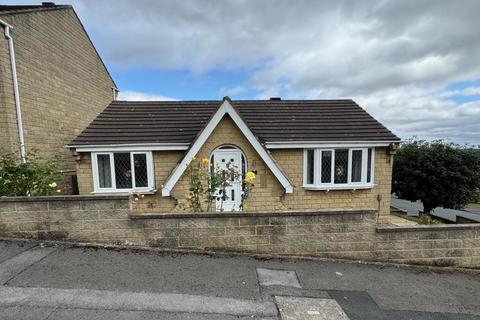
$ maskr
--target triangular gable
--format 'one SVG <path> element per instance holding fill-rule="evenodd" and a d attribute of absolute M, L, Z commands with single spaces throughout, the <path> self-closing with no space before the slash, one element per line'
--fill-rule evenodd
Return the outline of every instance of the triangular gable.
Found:
<path fill-rule="evenodd" d="M 195 140 L 193 144 L 189 149 L 187 153 L 182 160 L 169 177 L 162 189 L 162 196 L 169 196 L 172 190 L 184 172 L 194 156 L 196 155 L 225 115 L 228 114 L 249 142 L 284 188 L 286 193 L 293 193 L 293 186 L 283 172 L 278 166 L 264 147 L 257 139 L 253 133 L 235 109 L 231 104 L 230 99 L 225 98 L 223 102 Z"/>

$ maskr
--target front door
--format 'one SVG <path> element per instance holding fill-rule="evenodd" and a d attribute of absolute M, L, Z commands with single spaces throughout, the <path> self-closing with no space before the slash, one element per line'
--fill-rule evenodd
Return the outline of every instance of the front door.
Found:
<path fill-rule="evenodd" d="M 230 186 L 225 188 L 226 200 L 216 200 L 216 207 L 217 211 L 237 211 L 240 209 L 241 199 L 241 191 L 242 187 L 241 178 L 236 179 L 232 176 Z M 240 150 L 236 149 L 219 149 L 214 152 L 214 165 L 222 170 L 226 169 L 228 165 L 236 169 L 237 171 L 241 172 L 241 154 Z M 223 193 L 219 189 L 219 194 Z"/>

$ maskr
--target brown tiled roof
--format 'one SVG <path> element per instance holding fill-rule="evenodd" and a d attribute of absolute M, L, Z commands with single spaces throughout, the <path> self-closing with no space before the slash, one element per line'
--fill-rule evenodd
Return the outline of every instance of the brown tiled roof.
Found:
<path fill-rule="evenodd" d="M 395 141 L 399 139 L 352 100 L 233 100 L 232 104 L 253 132 L 261 142 L 298 141 L 306 142 L 311 141 Z M 138 144 L 153 143 L 191 143 L 199 132 L 206 124 L 223 101 L 218 100 L 208 101 L 173 101 L 151 102 L 113 101 L 70 145 Z"/>

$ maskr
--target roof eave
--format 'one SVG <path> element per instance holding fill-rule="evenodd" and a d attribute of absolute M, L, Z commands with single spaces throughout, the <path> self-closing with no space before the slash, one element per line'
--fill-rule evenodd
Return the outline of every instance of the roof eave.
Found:
<path fill-rule="evenodd" d="M 340 141 L 339 140 L 335 141 L 277 141 L 265 142 L 265 147 L 268 149 L 293 149 L 300 148 L 339 147 L 387 147 L 393 143 L 399 143 L 402 141 L 399 139 L 392 139 L 390 140 L 386 140 L 370 141 L 366 140 Z"/>
<path fill-rule="evenodd" d="M 140 150 L 147 151 L 157 151 L 180 150 L 186 150 L 190 147 L 190 143 L 143 143 L 135 144 L 129 143 L 131 144 L 105 144 L 97 145 L 93 144 L 89 145 L 77 145 L 73 144 L 65 145 L 64 148 L 70 149 L 74 149 L 78 152 L 100 152 L 123 151 L 136 151 Z"/>

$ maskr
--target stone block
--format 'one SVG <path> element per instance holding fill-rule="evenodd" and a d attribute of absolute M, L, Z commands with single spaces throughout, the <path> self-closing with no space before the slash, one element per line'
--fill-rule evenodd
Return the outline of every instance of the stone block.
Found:
<path fill-rule="evenodd" d="M 475 238 L 477 230 L 449 230 L 448 232 L 447 230 L 448 238 L 449 239 L 471 239 Z"/>
<path fill-rule="evenodd" d="M 239 226 L 239 219 L 237 218 L 230 218 L 224 217 L 226 218 L 214 218 L 208 219 L 208 223 L 210 227 L 221 227 L 228 226 L 232 227 Z"/>
<path fill-rule="evenodd" d="M 115 202 L 118 200 L 84 200 L 82 201 L 81 202 L 81 210 L 100 210 L 98 211 L 110 210 L 115 209 Z"/>
<path fill-rule="evenodd" d="M 265 225 L 269 225 L 269 217 L 241 217 L 239 218 L 238 218 L 240 227 L 241 226 L 250 226 Z"/>
<path fill-rule="evenodd" d="M 55 210 L 61 210 L 65 211 L 74 210 L 79 210 L 81 209 L 81 205 L 80 201 L 48 201 L 48 208 L 50 211 Z"/>
<path fill-rule="evenodd" d="M 147 240 L 147 244 L 152 247 L 167 248 L 175 248 L 179 246 L 178 238 L 159 238 L 157 239 Z"/>
<path fill-rule="evenodd" d="M 421 240 L 426 240 L 443 239 L 447 239 L 448 237 L 448 233 L 445 231 L 427 231 L 423 232 L 418 232 L 418 239 Z"/>
<path fill-rule="evenodd" d="M 69 233 L 65 231 L 39 231 L 37 235 L 37 239 L 42 240 L 53 240 L 64 241 L 68 239 L 69 237 Z"/>
<path fill-rule="evenodd" d="M 225 232 L 225 228 L 223 227 L 218 228 L 210 227 L 208 228 L 194 228 L 193 231 L 194 237 L 200 238 L 201 237 L 205 237 L 207 238 L 211 236 L 221 236 L 230 235 Z"/>
<path fill-rule="evenodd" d="M 255 226 L 234 226 L 230 227 L 229 226 L 225 227 L 225 234 L 228 235 L 247 236 L 252 236 L 256 234 Z"/>
<path fill-rule="evenodd" d="M 258 235 L 283 235 L 287 233 L 287 227 L 282 225 L 259 226 L 258 226 L 258 224 L 255 228 L 257 236 Z"/>
<path fill-rule="evenodd" d="M 14 212 L 16 210 L 15 206 L 15 202 L 4 202 L 0 201 L 0 214 L 4 212 Z"/>
<path fill-rule="evenodd" d="M 25 211 L 29 212 L 32 211 L 47 211 L 48 209 L 48 202 L 46 201 L 20 201 L 15 203 L 16 211 L 20 212 Z"/>
<path fill-rule="evenodd" d="M 208 228 L 209 226 L 208 219 L 202 218 L 192 218 L 190 219 L 179 219 L 178 223 L 178 227 L 181 228 Z"/>
<path fill-rule="evenodd" d="M 106 219 L 128 219 L 128 214 L 131 212 L 117 209 L 99 209 L 98 211 L 94 210 L 84 210 L 86 211 L 94 213 L 94 212 L 98 212 L 98 218 L 99 220 Z"/>
<path fill-rule="evenodd" d="M 239 245 L 239 237 L 232 235 L 231 236 L 211 237 L 208 238 L 205 248 L 210 249 L 228 249 L 231 251 L 236 249 Z"/>
<path fill-rule="evenodd" d="M 269 236 L 267 235 L 257 235 L 255 236 L 243 236 L 237 237 L 240 239 L 239 240 L 238 244 L 242 246 L 255 245 L 264 244 L 268 244 L 270 243 Z"/>

